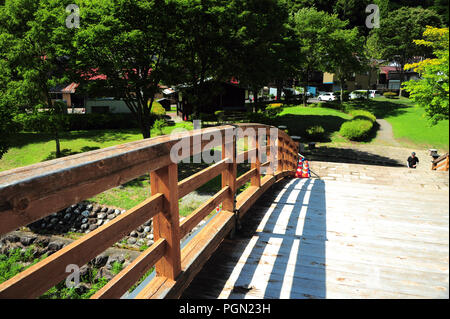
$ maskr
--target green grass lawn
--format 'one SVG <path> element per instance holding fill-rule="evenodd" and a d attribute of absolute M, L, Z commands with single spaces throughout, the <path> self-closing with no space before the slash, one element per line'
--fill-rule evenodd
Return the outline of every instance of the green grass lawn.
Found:
<path fill-rule="evenodd" d="M 0 171 L 2 171 L 25 166 L 53 159 L 55 158 L 55 142 L 49 134 L 21 132 L 15 135 L 12 142 L 12 146 L 0 161 Z M 63 155 L 66 156 L 122 144 L 142 139 L 142 135 L 138 129 L 130 129 L 126 130 L 75 131 L 62 133 L 60 142 Z M 178 128 L 192 129 L 192 123 L 178 123 L 174 126 L 168 126 L 163 129 L 163 134 L 169 134 L 173 129 Z M 151 136 L 156 136 L 157 132 L 152 129 Z"/>
<path fill-rule="evenodd" d="M 352 118 L 351 116 L 347 114 L 334 109 L 326 108 L 295 106 L 290 107 L 285 107 L 278 117 L 276 125 L 285 125 L 288 127 L 288 131 L 291 136 L 295 135 L 302 137 L 302 142 L 308 142 L 309 140 L 307 132 L 307 129 L 313 126 L 322 126 L 325 130 L 326 134 L 322 142 L 332 142 L 345 141 L 345 139 L 339 136 L 338 132 L 342 124 Z M 315 139 L 314 142 L 318 142 Z"/>
<path fill-rule="evenodd" d="M 378 98 L 374 101 L 380 103 L 385 103 L 391 106 L 396 112 L 387 113 L 384 117 L 393 127 L 394 135 L 398 142 L 407 146 L 417 146 L 427 148 L 436 148 L 447 152 L 449 148 L 449 120 L 439 122 L 438 124 L 433 126 L 427 118 L 424 109 L 414 105 L 413 102 L 405 98 L 391 100 L 384 98 Z"/>

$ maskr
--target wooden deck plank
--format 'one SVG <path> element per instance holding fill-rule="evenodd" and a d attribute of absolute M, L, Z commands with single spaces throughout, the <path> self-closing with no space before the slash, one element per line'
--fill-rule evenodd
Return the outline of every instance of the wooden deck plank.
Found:
<path fill-rule="evenodd" d="M 418 197 L 408 186 L 404 188 L 372 180 L 369 172 L 359 165 L 350 168 L 368 178 L 350 183 L 342 178 L 331 180 L 292 180 L 280 186 L 274 185 L 247 214 L 242 229 L 234 240 L 226 240 L 182 296 L 186 298 L 416 298 L 449 298 L 449 226 L 448 189 L 442 188 L 422 187 Z M 340 171 L 344 171 L 350 167 L 332 163 Z M 397 168 L 389 171 L 402 177 Z M 444 183 L 442 177 L 438 175 L 437 182 Z M 404 181 L 410 178 L 406 173 Z M 426 179 L 431 179 L 426 171 Z"/>

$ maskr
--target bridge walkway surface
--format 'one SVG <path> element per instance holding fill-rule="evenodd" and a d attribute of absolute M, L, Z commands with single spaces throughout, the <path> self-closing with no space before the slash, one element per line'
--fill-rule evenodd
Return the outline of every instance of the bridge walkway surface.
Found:
<path fill-rule="evenodd" d="M 389 167 L 321 162 L 311 162 L 311 168 L 320 178 L 283 180 L 274 185 L 252 208 L 246 215 L 234 237 L 225 240 L 185 291 L 181 298 L 280 298 L 284 299 L 323 298 L 449 298 L 449 177 L 448 172 L 410 170 L 402 167 Z"/>

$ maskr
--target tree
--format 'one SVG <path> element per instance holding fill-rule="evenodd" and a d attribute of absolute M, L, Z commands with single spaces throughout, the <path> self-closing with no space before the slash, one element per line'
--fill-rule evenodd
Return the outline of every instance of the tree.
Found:
<path fill-rule="evenodd" d="M 343 85 L 352 73 L 360 70 L 361 48 L 361 37 L 359 37 L 357 28 L 349 29 L 345 29 L 349 22 L 340 20 L 335 13 L 331 15 L 325 12 L 317 10 L 313 8 L 305 8 L 298 11 L 294 19 L 296 32 L 300 48 L 300 60 L 298 66 L 299 75 L 306 92 L 310 73 L 315 70 L 319 70 L 325 72 L 334 72 L 341 83 L 341 102 L 342 96 Z M 304 96 L 304 103 L 306 106 L 306 99 Z"/>
<path fill-rule="evenodd" d="M 360 36 L 357 28 L 349 29 L 337 30 L 331 34 L 333 40 L 330 44 L 328 64 L 327 68 L 335 74 L 339 81 L 341 89 L 340 96 L 340 100 L 342 104 L 344 98 L 343 96 L 344 86 L 347 80 L 353 77 L 354 74 L 364 70 L 368 64 L 363 55 L 363 42 L 364 38 Z"/>
<path fill-rule="evenodd" d="M 417 46 L 412 40 L 419 38 L 424 31 L 427 25 L 434 26 L 441 26 L 441 17 L 433 11 L 428 9 L 405 7 L 401 7 L 400 9 L 390 12 L 386 18 L 381 19 L 380 24 L 380 28 L 371 30 L 371 36 L 377 36 L 378 40 L 378 49 L 383 59 L 396 63 L 398 66 L 397 68 L 400 74 L 400 83 L 404 82 L 404 67 L 407 63 L 411 63 L 415 57 L 422 56 L 427 56 L 431 53 L 429 48 Z"/>
<path fill-rule="evenodd" d="M 429 58 L 417 63 L 409 64 L 405 65 L 406 70 L 413 70 L 421 75 L 421 79 L 417 80 L 410 80 L 404 84 L 405 90 L 410 93 L 410 98 L 420 106 L 424 107 L 428 116 L 434 124 L 445 119 L 449 119 L 449 28 L 434 28 L 428 26 L 423 34 L 423 39 L 414 41 L 417 45 L 432 48 L 434 56 L 434 58 Z"/>
<path fill-rule="evenodd" d="M 163 1 L 111 0 L 80 0 L 81 26 L 76 32 L 75 41 L 77 62 L 74 67 L 79 73 L 78 80 L 83 84 L 90 84 L 94 78 L 100 78 L 101 86 L 107 89 L 110 95 L 123 100 L 137 120 L 144 138 L 150 138 L 151 117 L 151 110 L 155 96 L 160 90 L 160 83 L 171 77 L 170 73 L 174 71 L 172 64 L 174 56 L 177 26 L 176 13 L 176 1 L 172 0 Z"/>
<path fill-rule="evenodd" d="M 183 0 L 178 2 L 176 24 L 177 22 L 177 30 L 176 44 L 178 48 L 174 51 L 177 55 L 174 61 L 174 65 L 180 72 L 174 73 L 173 83 L 186 83 L 183 94 L 193 106 L 193 112 L 196 116 L 200 112 L 204 112 L 211 99 L 218 91 L 217 83 L 226 79 L 231 80 L 230 70 L 227 66 L 229 61 L 230 29 L 230 10 L 227 10 L 228 1 L 222 0 Z"/>
<path fill-rule="evenodd" d="M 8 82 L 0 85 L 4 95 L 1 103 L 3 108 L 12 108 L 15 113 L 34 114 L 46 109 L 52 113 L 58 112 L 59 108 L 55 108 L 50 95 L 50 89 L 68 80 L 65 70 L 65 64 L 70 34 L 70 30 L 65 25 L 65 5 L 59 1 L 51 0 L 32 1 L 28 0 L 7 0 L 1 9 L 0 14 L 1 33 L 0 38 L 0 54 L 2 80 Z M 60 156 L 59 136 L 57 130 L 54 135 L 56 146 L 56 155 Z M 10 113 L 10 117 L 14 115 Z"/>
<path fill-rule="evenodd" d="M 288 11 L 284 3 L 276 0 L 231 0 L 229 6 L 232 19 L 232 33 L 231 44 L 229 47 L 231 53 L 230 58 L 231 64 L 230 68 L 238 79 L 241 85 L 247 86 L 253 91 L 256 102 L 257 92 L 265 85 L 274 80 L 280 80 L 289 71 L 285 68 L 290 58 L 290 52 L 296 51 L 285 51 L 293 44 L 289 41 L 287 25 Z"/>
<path fill-rule="evenodd" d="M 325 71 L 325 62 L 328 58 L 328 49 L 331 39 L 331 34 L 336 30 L 340 30 L 344 27 L 345 23 L 339 20 L 336 15 L 331 15 L 322 11 L 318 11 L 314 8 L 302 8 L 295 15 L 293 21 L 299 48 L 299 58 L 296 64 L 297 74 L 304 89 L 304 92 L 306 92 L 310 75 L 312 71 L 318 70 Z M 303 102 L 306 106 L 306 94 L 303 94 Z"/>

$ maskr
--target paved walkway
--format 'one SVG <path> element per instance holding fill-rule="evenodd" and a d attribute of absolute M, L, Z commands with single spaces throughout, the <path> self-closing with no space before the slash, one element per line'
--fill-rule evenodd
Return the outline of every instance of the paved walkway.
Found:
<path fill-rule="evenodd" d="M 379 130 L 378 130 L 376 138 L 377 142 L 391 146 L 401 147 L 400 143 L 397 142 L 394 137 L 392 126 L 389 122 L 383 119 L 377 119 L 377 121 L 376 121 L 379 125 Z"/>
<path fill-rule="evenodd" d="M 323 179 L 294 180 L 277 183 L 247 214 L 242 227 L 235 239 L 226 239 L 185 292 L 183 298 L 449 298 L 449 181 L 447 172 L 413 171 L 407 169 L 336 163 L 312 162 L 311 166 Z"/>

